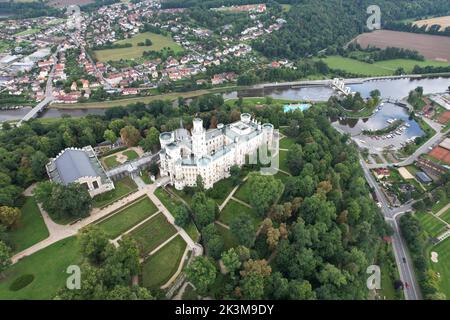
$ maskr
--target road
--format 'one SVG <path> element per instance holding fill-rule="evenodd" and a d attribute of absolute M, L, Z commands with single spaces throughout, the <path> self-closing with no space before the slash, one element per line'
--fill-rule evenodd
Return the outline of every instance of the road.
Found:
<path fill-rule="evenodd" d="M 414 203 L 413 201 L 401 207 L 393 209 L 389 207 L 387 199 L 371 173 L 370 170 L 361 156 L 360 163 L 363 169 L 365 177 L 369 185 L 373 188 L 378 200 L 381 204 L 381 210 L 386 220 L 391 226 L 394 231 L 394 235 L 392 237 L 392 244 L 401 282 L 409 284 L 409 288 L 404 287 L 404 295 L 406 300 L 421 300 L 421 295 L 420 288 L 414 273 L 413 265 L 410 257 L 408 251 L 406 244 L 401 236 L 400 230 L 398 224 L 398 219 L 404 214 L 411 211 Z M 403 261 L 404 258 L 406 262 Z"/>
<path fill-rule="evenodd" d="M 61 46 L 58 46 L 57 50 L 55 52 L 52 56 L 52 57 L 55 62 L 53 65 L 48 77 L 46 87 L 45 96 L 46 94 L 45 99 L 38 104 L 25 115 L 17 124 L 17 126 L 21 126 L 21 125 L 23 121 L 27 121 L 37 117 L 38 114 L 50 103 L 54 100 L 53 93 L 53 77 L 57 62 L 57 55 L 60 50 Z"/>

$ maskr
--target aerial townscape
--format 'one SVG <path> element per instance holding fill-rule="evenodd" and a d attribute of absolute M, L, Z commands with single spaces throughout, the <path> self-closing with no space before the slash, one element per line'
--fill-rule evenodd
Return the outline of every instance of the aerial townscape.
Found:
<path fill-rule="evenodd" d="M 0 0 L 0 300 L 176 300 L 450 300 L 450 4 L 448 0 L 84 0 Z M 378 278 L 370 285 L 370 270 L 378 270 Z"/>

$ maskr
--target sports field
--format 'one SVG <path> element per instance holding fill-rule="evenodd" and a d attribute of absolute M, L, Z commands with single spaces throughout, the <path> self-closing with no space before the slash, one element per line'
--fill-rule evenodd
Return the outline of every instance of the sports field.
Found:
<path fill-rule="evenodd" d="M 94 51 L 96 58 L 100 61 L 106 62 L 107 61 L 117 61 L 123 59 L 123 60 L 134 59 L 142 57 L 143 51 L 160 51 L 166 48 L 170 48 L 176 52 L 182 51 L 182 47 L 180 46 L 169 37 L 164 36 L 149 32 L 144 32 L 146 33 L 141 33 L 131 38 L 122 40 L 115 42 L 115 44 L 125 44 L 130 43 L 133 47 L 125 48 L 98 50 Z M 145 42 L 146 39 L 150 39 L 153 44 L 150 46 L 138 46 L 138 42 Z"/>

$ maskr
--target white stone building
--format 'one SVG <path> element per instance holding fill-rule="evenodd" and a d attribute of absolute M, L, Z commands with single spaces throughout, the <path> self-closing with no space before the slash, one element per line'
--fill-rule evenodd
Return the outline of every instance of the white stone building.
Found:
<path fill-rule="evenodd" d="M 187 186 L 195 187 L 198 174 L 202 177 L 205 189 L 213 188 L 214 183 L 230 176 L 230 168 L 234 165 L 241 166 L 245 164 L 246 156 L 255 153 L 262 144 L 272 144 L 274 133 L 274 128 L 272 124 L 262 124 L 251 118 L 250 114 L 241 114 L 241 120 L 228 125 L 219 124 L 216 129 L 205 130 L 201 119 L 194 119 L 191 134 L 185 129 L 179 129 L 173 132 L 165 132 L 160 135 L 161 150 L 160 155 L 160 172 L 162 177 L 169 177 L 170 183 L 180 190 Z"/>
<path fill-rule="evenodd" d="M 94 149 L 90 146 L 87 146 L 81 149 L 73 148 L 68 148 L 60 152 L 56 158 L 52 158 L 46 166 L 47 172 L 52 181 L 58 183 L 65 185 L 72 183 L 78 183 L 86 187 L 91 197 L 115 189 L 114 184 L 106 174 L 101 164 L 96 156 Z"/>

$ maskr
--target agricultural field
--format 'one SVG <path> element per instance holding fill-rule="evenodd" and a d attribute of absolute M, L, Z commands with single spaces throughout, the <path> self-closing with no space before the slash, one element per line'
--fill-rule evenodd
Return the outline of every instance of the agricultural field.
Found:
<path fill-rule="evenodd" d="M 148 197 L 144 197 L 125 208 L 113 214 L 99 222 L 98 226 L 106 232 L 111 239 L 113 239 L 119 236 L 140 222 L 157 212 L 157 208 L 153 203 Z"/>
<path fill-rule="evenodd" d="M 43 240 L 49 236 L 49 233 L 43 219 L 39 209 L 35 200 L 33 197 L 27 197 L 23 206 L 21 209 L 21 217 L 19 226 L 8 233 L 9 239 L 13 245 L 14 252 L 19 252 Z"/>
<path fill-rule="evenodd" d="M 93 203 L 94 207 L 99 208 L 104 207 L 133 192 L 137 190 L 138 188 L 134 181 L 130 177 L 126 177 L 122 179 L 114 182 L 115 189 L 100 195 L 93 197 Z"/>
<path fill-rule="evenodd" d="M 48 5 L 53 7 L 60 8 L 65 8 L 69 5 L 76 5 L 81 6 L 93 3 L 96 1 L 94 0 L 50 0 L 48 3 Z"/>
<path fill-rule="evenodd" d="M 364 33 L 358 36 L 356 40 L 363 48 L 367 48 L 369 45 L 384 49 L 388 47 L 395 47 L 419 51 L 426 59 L 450 62 L 450 42 L 450 37 L 421 34 L 384 30 L 378 30 L 370 33 Z"/>
<path fill-rule="evenodd" d="M 156 289 L 165 284 L 177 270 L 179 266 L 186 248 L 186 243 L 181 236 L 177 236 L 153 255 L 148 258 L 142 265 L 142 285 L 150 289 Z"/>
<path fill-rule="evenodd" d="M 149 32 L 144 32 L 146 33 L 141 33 L 131 38 L 122 40 L 115 42 L 115 44 L 125 44 L 130 43 L 133 47 L 125 48 L 98 50 L 94 51 L 97 59 L 104 62 L 109 61 L 113 61 L 134 59 L 142 57 L 143 51 L 160 51 L 166 48 L 170 48 L 176 52 L 182 51 L 182 47 L 180 46 L 169 37 L 164 36 L 156 34 Z M 150 46 L 138 46 L 138 42 L 143 42 L 147 39 L 149 39 L 154 43 Z"/>
<path fill-rule="evenodd" d="M 425 25 L 429 27 L 428 28 L 434 25 L 440 25 L 441 27 L 440 31 L 442 31 L 446 29 L 448 27 L 450 27 L 450 16 L 444 16 L 442 17 L 438 17 L 427 19 L 419 20 L 414 22 L 414 25 L 421 27 Z"/>
<path fill-rule="evenodd" d="M 28 29 L 23 31 L 16 34 L 14 35 L 17 36 L 24 36 L 34 34 L 39 32 L 41 30 L 37 28 L 30 28 L 32 29 Z"/>
<path fill-rule="evenodd" d="M 439 274 L 440 283 L 439 284 L 440 288 L 446 295 L 448 300 L 450 297 L 450 267 L 449 269 L 450 263 L 450 238 L 446 239 L 431 249 L 431 252 L 436 252 L 438 255 L 438 263 L 430 262 L 431 268 Z"/>
<path fill-rule="evenodd" d="M 142 256 L 146 256 L 172 236 L 176 233 L 175 227 L 168 222 L 164 214 L 160 213 L 131 232 L 129 235 L 130 236 L 137 241 Z"/>
<path fill-rule="evenodd" d="M 414 67 L 417 65 L 421 67 L 430 66 L 438 67 L 443 66 L 448 66 L 450 63 L 439 61 L 427 60 L 423 61 L 419 61 L 407 59 L 396 59 L 376 62 L 371 64 L 353 59 L 337 56 L 332 56 L 322 59 L 331 69 L 339 69 L 351 73 L 367 76 L 384 76 L 393 75 L 398 68 L 403 68 L 406 73 L 411 73 Z"/>

